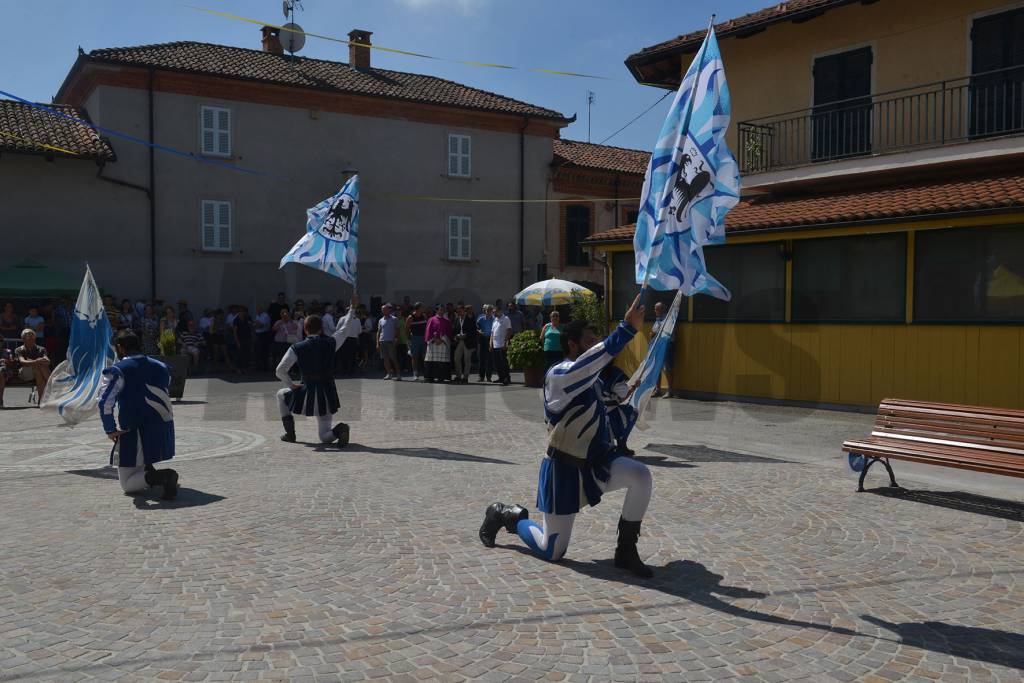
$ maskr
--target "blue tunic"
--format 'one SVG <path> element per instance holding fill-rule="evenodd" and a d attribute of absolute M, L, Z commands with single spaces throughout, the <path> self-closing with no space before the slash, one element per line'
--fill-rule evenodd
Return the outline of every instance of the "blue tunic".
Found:
<path fill-rule="evenodd" d="M 333 374 L 336 346 L 336 339 L 322 334 L 308 337 L 290 347 L 297 357 L 303 386 L 290 392 L 290 406 L 292 413 L 313 416 L 333 415 L 341 407 Z"/>
<path fill-rule="evenodd" d="M 105 432 L 124 431 L 112 449 L 110 463 L 114 465 L 115 453 L 118 466 L 125 467 L 148 465 L 171 459 L 174 455 L 174 433 L 173 414 L 169 395 L 170 373 L 166 364 L 144 355 L 135 355 L 123 359 L 114 365 L 103 370 L 105 385 L 101 390 L 100 405 L 101 419 Z M 118 414 L 115 422 L 114 413 L 115 404 Z"/>
<path fill-rule="evenodd" d="M 629 342 L 637 331 L 623 322 L 602 342 L 589 349 L 575 360 L 566 360 L 553 366 L 547 373 L 543 390 L 545 417 L 549 430 L 548 456 L 541 463 L 538 485 L 537 508 L 547 514 L 575 514 L 585 505 L 595 506 L 600 502 L 602 494 L 597 482 L 607 482 L 610 476 L 610 465 L 619 455 L 614 452 L 613 436 L 599 386 L 599 374 Z"/>

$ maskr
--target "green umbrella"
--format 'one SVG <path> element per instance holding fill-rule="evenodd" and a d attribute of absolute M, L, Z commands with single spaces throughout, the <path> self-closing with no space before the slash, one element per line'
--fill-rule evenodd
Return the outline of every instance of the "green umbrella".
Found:
<path fill-rule="evenodd" d="M 0 271 L 0 297 L 24 298 L 33 297 L 54 297 L 66 295 L 75 295 L 81 287 L 81 278 L 68 275 L 61 271 L 50 268 L 41 263 L 29 259 Z"/>

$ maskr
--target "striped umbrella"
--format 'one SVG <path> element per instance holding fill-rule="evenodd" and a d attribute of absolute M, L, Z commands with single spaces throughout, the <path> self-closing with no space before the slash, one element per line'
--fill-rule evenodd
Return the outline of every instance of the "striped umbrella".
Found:
<path fill-rule="evenodd" d="M 514 300 L 519 305 L 542 306 L 551 306 L 569 304 L 574 294 L 586 297 L 591 297 L 595 296 L 591 290 L 571 282 L 558 279 L 549 279 L 530 285 L 514 296 Z"/>

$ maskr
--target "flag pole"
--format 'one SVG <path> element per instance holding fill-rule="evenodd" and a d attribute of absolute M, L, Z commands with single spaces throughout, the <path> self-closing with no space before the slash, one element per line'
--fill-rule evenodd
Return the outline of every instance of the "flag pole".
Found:
<path fill-rule="evenodd" d="M 708 39 L 712 30 L 716 15 L 712 14 L 710 18 L 704 41 L 696 61 L 697 68 L 691 88 L 690 95 L 681 130 L 687 135 L 691 124 L 695 96 L 699 79 L 700 71 L 706 51 Z M 663 207 L 658 207 L 658 215 L 656 221 L 655 233 L 651 243 L 653 253 L 653 246 L 664 233 L 664 220 L 660 220 L 660 216 L 663 212 Z M 651 270 L 649 261 L 641 291 L 641 301 L 643 302 L 646 298 Z"/>

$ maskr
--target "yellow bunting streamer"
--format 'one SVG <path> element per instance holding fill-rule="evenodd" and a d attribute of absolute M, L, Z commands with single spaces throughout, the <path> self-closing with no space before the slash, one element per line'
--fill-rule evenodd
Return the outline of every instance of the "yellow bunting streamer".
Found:
<path fill-rule="evenodd" d="M 27 144 L 44 148 L 50 150 L 56 151 L 73 156 L 79 156 L 79 153 L 67 149 L 21 137 L 4 131 L 0 131 L 0 136 L 14 139 Z"/>
<path fill-rule="evenodd" d="M 503 199 L 443 197 L 424 195 L 411 195 L 385 194 L 376 196 L 388 200 L 411 201 L 425 201 L 459 203 L 510 203 L 514 204 L 525 203 L 581 203 L 605 201 L 634 202 L 640 202 L 641 197 L 622 197 L 618 198 L 602 197 L 594 197 L 584 198 L 578 197 L 562 199 Z M 364 198 L 375 197 L 371 194 L 363 193 Z"/>
<path fill-rule="evenodd" d="M 299 33 L 308 37 L 318 38 L 351 46 L 362 47 L 380 51 L 427 59 L 457 63 L 485 68 L 491 68 L 509 70 L 523 70 L 562 76 L 604 80 L 619 80 L 608 77 L 558 70 L 539 68 L 522 69 L 514 66 L 479 61 L 444 58 L 400 49 L 368 44 L 304 31 L 294 31 L 283 26 L 251 18 L 220 11 L 190 5 L 186 5 L 187 8 L 217 16 L 247 23 L 274 28 L 292 33 Z"/>

